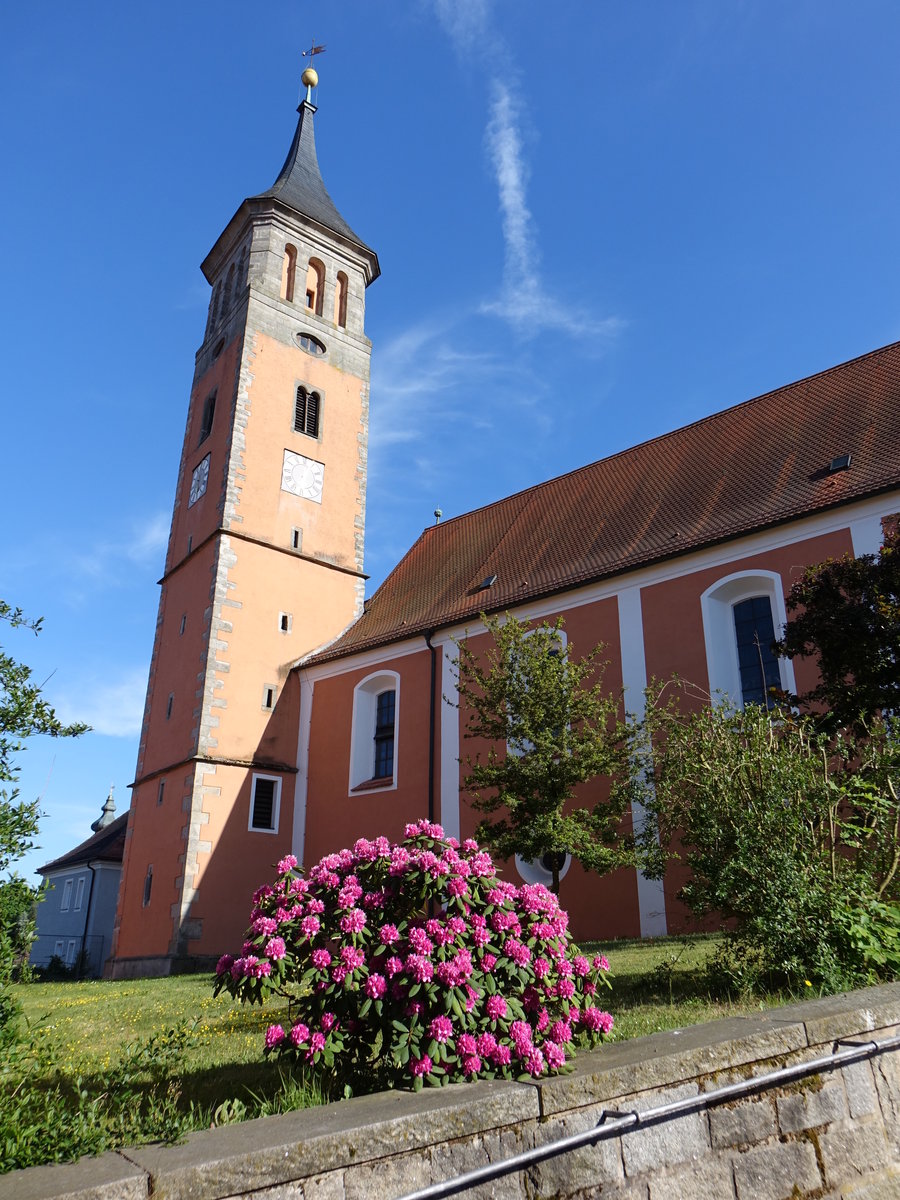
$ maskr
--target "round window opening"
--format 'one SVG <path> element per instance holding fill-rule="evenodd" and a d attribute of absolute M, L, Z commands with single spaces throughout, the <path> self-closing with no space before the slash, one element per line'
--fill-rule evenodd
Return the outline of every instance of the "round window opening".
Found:
<path fill-rule="evenodd" d="M 295 335 L 295 340 L 298 346 L 307 353 L 316 356 L 321 356 L 326 353 L 326 349 L 325 345 L 310 333 L 300 332 Z"/>
<path fill-rule="evenodd" d="M 515 861 L 516 868 L 520 876 L 526 883 L 533 884 L 539 883 L 549 887 L 553 881 L 553 866 L 555 861 L 558 867 L 558 876 L 561 881 L 569 871 L 572 861 L 571 855 L 563 852 L 551 851 L 536 860 L 526 860 L 516 854 Z"/>

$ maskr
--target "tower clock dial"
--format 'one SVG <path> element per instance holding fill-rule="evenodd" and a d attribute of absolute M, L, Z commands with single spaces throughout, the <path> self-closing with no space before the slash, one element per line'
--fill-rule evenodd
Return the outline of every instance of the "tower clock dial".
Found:
<path fill-rule="evenodd" d="M 210 454 L 207 454 L 204 458 L 195 468 L 192 475 L 190 492 L 189 497 L 189 508 L 206 493 L 210 466 Z"/>
<path fill-rule="evenodd" d="M 294 495 L 321 504 L 324 476 L 324 464 L 286 449 L 284 455 L 281 489 Z"/>

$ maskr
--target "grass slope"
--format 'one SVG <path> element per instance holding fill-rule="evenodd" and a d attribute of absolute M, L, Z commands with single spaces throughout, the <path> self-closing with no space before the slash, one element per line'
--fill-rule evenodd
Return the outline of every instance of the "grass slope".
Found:
<path fill-rule="evenodd" d="M 25 1053 L 0 1066 L 0 1171 L 47 1161 L 59 1161 L 145 1140 L 173 1139 L 186 1131 L 323 1102 L 321 1094 L 300 1077 L 287 1078 L 262 1056 L 264 1027 L 285 1017 L 281 1007 L 243 1008 L 225 994 L 213 998 L 209 976 L 182 976 L 122 982 L 49 983 L 18 985 L 13 990 L 23 1009 L 29 1040 Z M 608 954 L 614 985 L 607 1002 L 616 1019 L 614 1037 L 619 1040 L 769 1007 L 796 998 L 790 995 L 751 997 L 738 1001 L 709 994 L 703 967 L 718 939 L 703 936 L 642 942 L 619 942 L 585 947 Z M 169 1030 L 189 1024 L 192 1030 L 185 1042 L 169 1037 Z"/>

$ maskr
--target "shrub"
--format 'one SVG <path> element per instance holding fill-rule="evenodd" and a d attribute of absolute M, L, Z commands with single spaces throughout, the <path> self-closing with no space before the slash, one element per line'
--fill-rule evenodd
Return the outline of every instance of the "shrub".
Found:
<path fill-rule="evenodd" d="M 726 937 L 715 964 L 731 987 L 800 986 L 808 979 L 830 990 L 893 977 L 900 969 L 900 847 L 898 843 L 900 764 L 900 723 L 875 723 L 864 741 L 827 737 L 812 720 L 784 710 L 773 713 L 753 704 L 738 712 L 720 704 L 691 711 L 656 700 L 648 706 L 647 726 L 653 735 L 652 787 L 644 801 L 657 820 L 664 847 L 676 847 L 692 873 L 679 895 L 696 914 L 727 918 Z"/>
<path fill-rule="evenodd" d="M 410 1084 L 416 1089 L 471 1078 L 524 1078 L 562 1069 L 578 1044 L 596 1045 L 612 1027 L 612 1017 L 594 1004 L 598 990 L 607 980 L 608 963 L 601 956 L 590 962 L 568 938 L 567 917 L 552 894 L 541 885 L 516 887 L 499 879 L 489 854 L 471 840 L 446 839 L 440 826 L 421 821 L 406 827 L 405 841 L 394 845 L 383 836 L 324 857 L 304 878 L 291 854 L 278 863 L 278 879 L 255 892 L 248 938 L 239 957 L 224 956 L 218 965 L 216 987 L 253 1004 L 275 994 L 290 1000 L 288 1025 L 272 1024 L 265 1035 L 266 1052 L 318 1068 L 346 1091 Z"/>

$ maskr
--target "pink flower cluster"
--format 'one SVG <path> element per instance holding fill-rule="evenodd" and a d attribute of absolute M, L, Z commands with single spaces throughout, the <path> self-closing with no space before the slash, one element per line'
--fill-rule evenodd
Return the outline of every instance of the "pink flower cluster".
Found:
<path fill-rule="evenodd" d="M 328 1067 L 352 1085 L 377 1069 L 381 1083 L 421 1085 L 488 1076 L 539 1075 L 564 1069 L 577 1044 L 595 1045 L 612 1030 L 612 1017 L 596 1005 L 594 997 L 608 982 L 609 963 L 602 955 L 588 959 L 569 940 L 567 916 L 554 896 L 540 885 L 515 886 L 498 878 L 489 854 L 470 838 L 460 844 L 432 822 L 408 824 L 404 841 L 395 845 L 384 837 L 357 840 L 351 848 L 326 856 L 303 876 L 293 855 L 280 859 L 276 883 L 258 888 L 241 956 L 224 955 L 218 964 L 216 987 L 253 1002 L 278 994 L 291 1001 L 290 1020 L 270 1025 L 265 1034 L 265 1051 Z"/>

